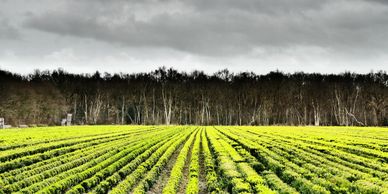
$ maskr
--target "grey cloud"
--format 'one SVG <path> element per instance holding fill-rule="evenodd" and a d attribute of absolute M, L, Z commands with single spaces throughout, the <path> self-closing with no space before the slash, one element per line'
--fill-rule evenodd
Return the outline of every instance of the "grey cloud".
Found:
<path fill-rule="evenodd" d="M 13 26 L 9 24 L 9 21 L 0 17 L 0 39 L 18 39 L 20 35 L 18 30 Z"/>
<path fill-rule="evenodd" d="M 388 5 L 388 1 L 386 0 L 365 0 L 368 1 L 382 4 L 383 5 Z"/>
<path fill-rule="evenodd" d="M 214 56 L 223 55 L 236 55 L 248 52 L 257 47 L 272 48 L 287 48 L 295 46 L 314 46 L 330 49 L 335 51 L 352 50 L 359 52 L 369 52 L 388 48 L 388 42 L 382 40 L 387 40 L 388 22 L 388 8 L 379 6 L 370 1 L 326 0 L 319 1 L 303 0 L 277 0 L 269 1 L 259 0 L 255 1 L 249 0 L 216 0 L 212 1 L 198 0 L 185 0 L 181 1 L 167 0 L 126 1 L 122 0 L 108 1 L 97 1 L 85 0 L 83 1 L 70 1 L 64 6 L 62 11 L 50 11 L 30 17 L 24 22 L 26 27 L 57 34 L 88 38 L 129 47 L 163 47 L 195 54 Z M 171 12 L 168 8 L 153 14 L 150 6 L 163 6 L 167 4 L 180 8 L 184 7 L 183 11 Z M 153 17 L 143 20 L 141 14 L 142 10 Z M 381 0 L 373 0 L 377 2 L 384 2 Z"/>
<path fill-rule="evenodd" d="M 291 1 L 287 0 L 276 0 L 272 1 L 262 0 L 241 0 L 237 1 L 233 0 L 215 0 L 211 1 L 203 0 L 188 0 L 189 4 L 193 5 L 199 9 L 204 10 L 219 11 L 223 12 L 227 10 L 236 10 L 244 12 L 254 12 L 265 13 L 275 15 L 279 14 L 282 15 L 286 14 L 302 12 L 308 10 L 315 10 L 319 9 L 324 5 L 330 1 L 328 0 L 315 1 L 307 0 L 295 0 Z"/>

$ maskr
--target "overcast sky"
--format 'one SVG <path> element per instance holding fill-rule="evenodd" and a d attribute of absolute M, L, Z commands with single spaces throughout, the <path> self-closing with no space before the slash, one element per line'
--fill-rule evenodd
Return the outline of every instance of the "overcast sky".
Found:
<path fill-rule="evenodd" d="M 384 0 L 183 0 L 13 0 L 0 0 L 0 68 L 21 73 L 28 73 L 36 69 L 56 69 L 60 67 L 70 72 L 82 73 L 98 71 L 117 72 L 141 72 L 153 70 L 160 66 L 174 67 L 179 70 L 191 71 L 197 69 L 210 73 L 226 68 L 236 72 L 251 71 L 262 74 L 277 69 L 287 72 L 303 71 L 308 72 L 337 73 L 347 71 L 366 73 L 379 70 L 388 70 L 388 1 Z"/>

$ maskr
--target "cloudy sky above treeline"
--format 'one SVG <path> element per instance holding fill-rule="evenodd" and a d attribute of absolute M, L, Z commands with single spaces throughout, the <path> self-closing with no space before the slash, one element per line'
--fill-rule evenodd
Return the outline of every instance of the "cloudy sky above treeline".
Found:
<path fill-rule="evenodd" d="M 160 66 L 173 67 L 181 71 L 203 70 L 209 73 L 226 68 L 236 72 L 251 71 L 262 74 L 276 69 L 287 72 L 303 71 L 307 72 L 338 73 L 346 71 L 365 73 L 380 70 L 388 70 L 388 1 L 383 0 L 200 0 L 30 0 L 0 0 L 0 68 L 21 73 L 28 73 L 36 69 L 56 69 L 60 67 L 70 72 L 87 73 L 96 71 L 117 72 L 141 72 L 153 70 Z"/>

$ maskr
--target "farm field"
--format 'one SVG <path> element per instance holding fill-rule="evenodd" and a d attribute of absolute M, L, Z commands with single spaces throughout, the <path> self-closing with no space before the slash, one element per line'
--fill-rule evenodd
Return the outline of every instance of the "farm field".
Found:
<path fill-rule="evenodd" d="M 148 193 L 152 194 L 159 193 L 304 193 L 388 193 L 388 128 L 332 127 L 293 127 L 203 126 L 73 126 L 71 127 L 55 127 L 0 130 L 0 193 Z"/>

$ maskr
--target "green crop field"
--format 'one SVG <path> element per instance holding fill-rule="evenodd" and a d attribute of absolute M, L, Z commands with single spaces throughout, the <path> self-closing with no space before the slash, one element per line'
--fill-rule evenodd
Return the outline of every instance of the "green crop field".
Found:
<path fill-rule="evenodd" d="M 72 127 L 58 127 L 15 129 L 5 129 L 0 131 L 0 193 L 169 193 L 306 193 L 388 193 L 388 128 L 329 127 L 287 127 L 189 126 L 75 126 Z"/>

